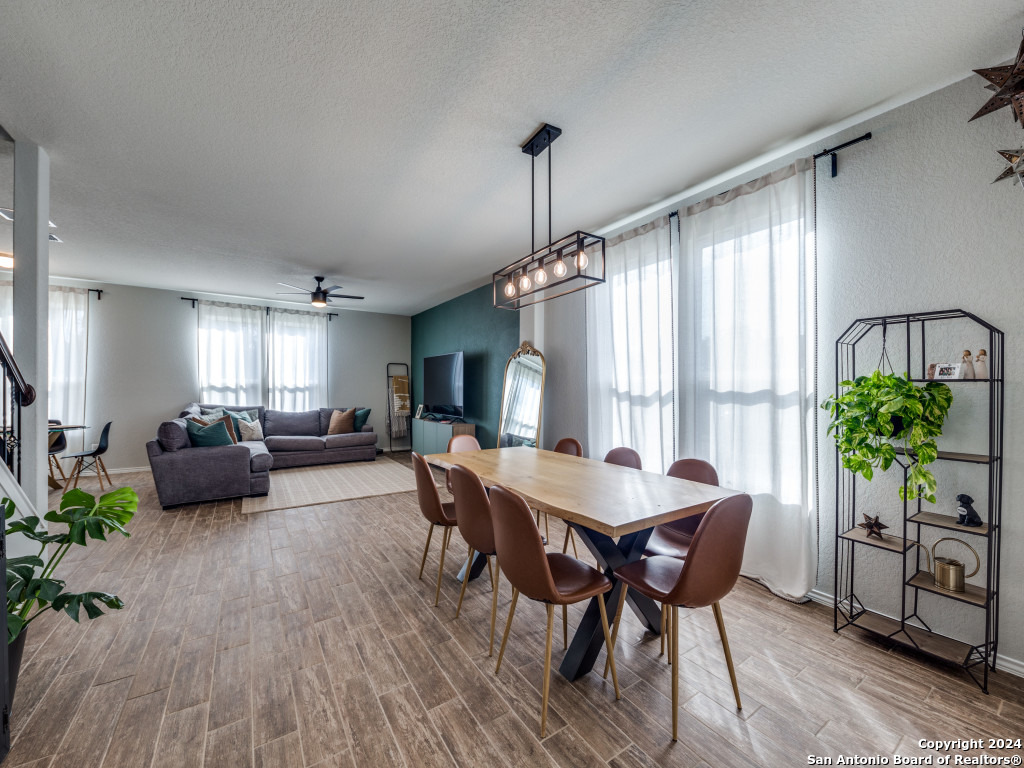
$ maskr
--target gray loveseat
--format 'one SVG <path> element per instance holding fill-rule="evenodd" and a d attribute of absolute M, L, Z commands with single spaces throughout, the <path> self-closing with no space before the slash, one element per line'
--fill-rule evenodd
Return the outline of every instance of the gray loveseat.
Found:
<path fill-rule="evenodd" d="M 367 424 L 361 432 L 339 435 L 326 435 L 333 408 L 294 413 L 266 409 L 261 406 L 228 406 L 234 410 L 257 410 L 266 442 L 244 441 L 232 446 L 191 447 L 185 424 L 186 417 L 200 415 L 200 409 L 220 407 L 206 404 L 193 404 L 175 419 L 160 424 L 156 439 L 146 444 L 159 500 L 164 508 L 182 504 L 242 496 L 267 495 L 270 487 L 269 469 L 375 459 L 377 436 Z"/>

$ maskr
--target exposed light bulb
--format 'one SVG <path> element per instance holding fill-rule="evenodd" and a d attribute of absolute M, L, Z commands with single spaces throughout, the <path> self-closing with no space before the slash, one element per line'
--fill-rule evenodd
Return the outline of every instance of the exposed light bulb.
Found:
<path fill-rule="evenodd" d="M 589 263 L 588 257 L 584 250 L 581 249 L 577 254 L 575 260 L 576 265 L 579 270 L 586 269 Z"/>
<path fill-rule="evenodd" d="M 516 294 L 516 289 L 511 276 L 510 275 L 503 290 L 506 297 L 513 298 Z"/>
<path fill-rule="evenodd" d="M 559 257 L 553 267 L 553 273 L 557 278 L 561 278 L 565 276 L 567 272 L 567 269 L 561 257 Z"/>
<path fill-rule="evenodd" d="M 537 286 L 541 286 L 545 285 L 548 279 L 547 273 L 544 269 L 543 264 L 541 264 L 534 274 L 534 281 Z"/>
<path fill-rule="evenodd" d="M 532 283 L 530 278 L 525 269 L 522 275 L 519 280 L 519 286 L 520 290 L 524 292 L 530 290 L 532 286 Z"/>
<path fill-rule="evenodd" d="M 0 268 L 5 269 L 13 269 L 14 263 L 14 259 L 12 254 L 0 253 Z"/>

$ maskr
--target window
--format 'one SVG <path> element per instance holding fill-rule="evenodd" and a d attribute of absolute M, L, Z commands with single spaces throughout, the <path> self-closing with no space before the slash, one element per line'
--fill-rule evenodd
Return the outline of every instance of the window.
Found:
<path fill-rule="evenodd" d="M 325 405 L 327 400 L 327 320 L 324 316 L 303 312 L 211 302 L 198 301 L 198 341 L 200 389 L 202 402 L 232 405 L 268 404 L 272 408 L 291 411 L 308 410 Z"/>

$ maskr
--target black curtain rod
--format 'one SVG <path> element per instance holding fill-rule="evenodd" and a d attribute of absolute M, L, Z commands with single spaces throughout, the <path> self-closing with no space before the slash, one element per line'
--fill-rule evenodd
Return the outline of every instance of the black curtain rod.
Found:
<path fill-rule="evenodd" d="M 199 299 L 188 297 L 179 297 L 181 301 L 186 301 L 191 303 L 193 310 L 196 306 L 196 302 L 200 301 Z M 324 313 L 322 316 L 328 317 L 329 322 L 332 317 L 339 317 L 338 313 Z M 268 306 L 264 307 L 264 308 L 268 314 L 272 308 Z M 321 313 L 306 312 L 306 314 L 319 314 Z"/>
<path fill-rule="evenodd" d="M 864 141 L 870 140 L 872 136 L 871 132 L 867 132 L 866 134 L 830 149 L 827 148 L 812 156 L 814 160 L 827 156 L 831 156 L 831 175 L 833 178 L 837 176 L 838 172 L 837 157 L 836 153 L 846 148 Z"/>
<path fill-rule="evenodd" d="M 89 293 L 96 293 L 97 295 L 97 300 L 102 300 L 102 297 L 103 289 L 87 289 Z"/>

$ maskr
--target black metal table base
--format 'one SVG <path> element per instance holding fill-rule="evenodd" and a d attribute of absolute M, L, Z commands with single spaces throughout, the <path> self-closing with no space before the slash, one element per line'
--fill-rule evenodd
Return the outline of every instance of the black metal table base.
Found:
<path fill-rule="evenodd" d="M 621 590 L 627 587 L 614 579 L 613 571 L 623 565 L 640 559 L 643 555 L 652 532 L 651 528 L 622 536 L 617 541 L 606 535 L 570 522 L 572 528 L 595 557 L 599 568 L 615 582 L 613 589 L 604 595 L 592 598 L 560 666 L 560 673 L 570 680 L 575 680 L 591 670 L 604 643 L 604 639 L 597 600 L 604 599 L 608 608 L 609 621 L 614 621 L 614 611 L 620 598 Z M 657 603 L 631 589 L 627 594 L 627 603 L 648 630 L 656 634 L 660 633 L 661 610 Z"/>

